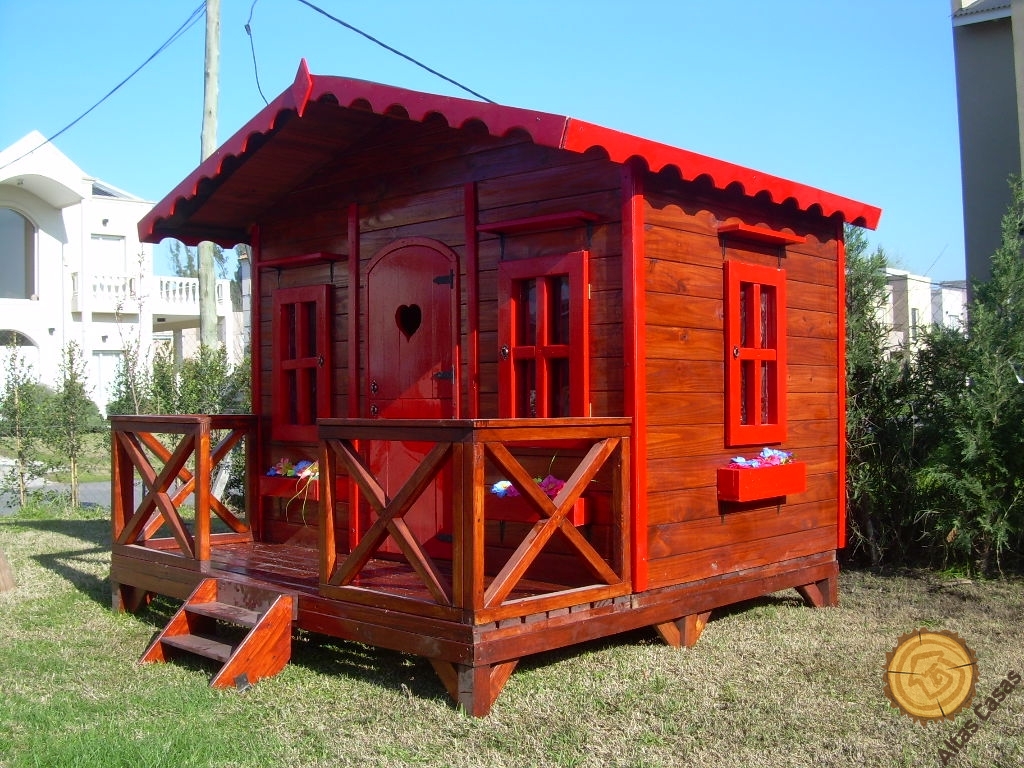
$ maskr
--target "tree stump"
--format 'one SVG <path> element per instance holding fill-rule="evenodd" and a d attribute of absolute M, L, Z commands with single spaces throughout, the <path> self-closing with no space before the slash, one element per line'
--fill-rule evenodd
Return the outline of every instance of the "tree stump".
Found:
<path fill-rule="evenodd" d="M 0 549 L 0 593 L 15 589 L 15 584 L 13 572 L 3 551 Z"/>

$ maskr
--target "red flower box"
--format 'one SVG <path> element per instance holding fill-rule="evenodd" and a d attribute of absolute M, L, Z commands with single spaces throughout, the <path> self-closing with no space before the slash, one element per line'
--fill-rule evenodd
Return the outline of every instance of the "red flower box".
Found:
<path fill-rule="evenodd" d="M 719 501 L 737 502 L 747 502 L 780 497 L 802 492 L 806 489 L 806 465 L 803 461 L 790 463 L 757 467 L 743 467 L 733 466 L 717 468 L 717 485 Z"/>
<path fill-rule="evenodd" d="M 485 503 L 485 516 L 487 520 L 533 523 L 540 519 L 540 515 L 530 503 L 522 497 L 507 497 L 489 496 Z M 583 496 L 576 501 L 566 517 L 575 526 L 585 525 L 591 521 L 591 511 Z"/>
<path fill-rule="evenodd" d="M 261 475 L 259 481 L 259 492 L 261 496 L 311 501 L 319 501 L 319 479 L 314 477 L 310 479 L 284 476 Z M 344 478 L 336 478 L 336 499 L 348 498 L 341 494 L 348 494 Z"/>

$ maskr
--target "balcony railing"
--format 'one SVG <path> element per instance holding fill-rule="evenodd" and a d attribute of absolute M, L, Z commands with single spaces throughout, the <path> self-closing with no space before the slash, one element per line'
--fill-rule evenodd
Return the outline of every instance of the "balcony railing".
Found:
<path fill-rule="evenodd" d="M 76 272 L 71 274 L 72 284 L 72 312 L 87 311 L 101 313 L 117 313 L 125 315 L 137 315 L 142 307 L 146 307 L 156 314 L 176 315 L 199 315 L 199 282 L 197 278 L 151 275 L 86 275 Z M 215 294 L 219 316 L 230 310 L 230 280 L 216 280 Z"/>

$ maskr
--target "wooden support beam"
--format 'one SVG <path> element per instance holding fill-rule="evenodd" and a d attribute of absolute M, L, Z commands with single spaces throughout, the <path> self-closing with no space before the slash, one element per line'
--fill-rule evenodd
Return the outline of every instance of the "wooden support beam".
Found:
<path fill-rule="evenodd" d="M 685 616 L 680 619 L 655 625 L 656 630 L 667 644 L 673 647 L 694 647 L 709 619 L 711 611 L 706 611 Z"/>
<path fill-rule="evenodd" d="M 810 584 L 795 587 L 808 606 L 817 608 L 838 606 L 838 581 L 837 576 L 832 576 Z"/>
<path fill-rule="evenodd" d="M 455 664 L 439 659 L 430 659 L 430 662 L 445 688 L 454 701 L 468 714 L 475 717 L 483 717 L 489 714 L 491 707 L 518 663 L 518 658 L 498 663 L 475 666 Z"/>
<path fill-rule="evenodd" d="M 112 609 L 116 612 L 122 612 L 135 613 L 150 602 L 152 593 L 138 587 L 111 581 L 112 599 Z"/>
<path fill-rule="evenodd" d="M 13 572 L 3 551 L 0 549 L 0 593 L 6 592 L 14 589 L 16 585 L 14 578 Z"/>

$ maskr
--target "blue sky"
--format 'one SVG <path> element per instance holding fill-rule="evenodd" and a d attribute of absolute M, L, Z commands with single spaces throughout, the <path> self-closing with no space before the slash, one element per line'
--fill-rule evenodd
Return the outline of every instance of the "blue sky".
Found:
<path fill-rule="evenodd" d="M 601 0 L 486 2 L 482 0 L 385 1 L 310 0 L 327 11 L 495 101 L 578 118 L 768 172 L 883 208 L 881 223 L 869 240 L 885 249 L 894 265 L 940 280 L 964 278 L 963 226 L 949 0 L 704 0 L 652 0 L 641 3 Z M 201 0 L 33 0 L 0 0 L 0 149 L 34 129 L 49 137 L 80 115 L 153 53 L 190 15 Z M 109 99 L 54 143 L 87 173 L 148 200 L 158 201 L 199 163 L 205 23 L 201 20 Z M 222 0 L 219 142 L 223 142 L 263 107 L 244 25 L 250 16 L 260 83 L 269 100 L 289 85 L 303 56 L 314 74 L 342 75 L 455 96 L 469 95 L 292 0 Z"/>

